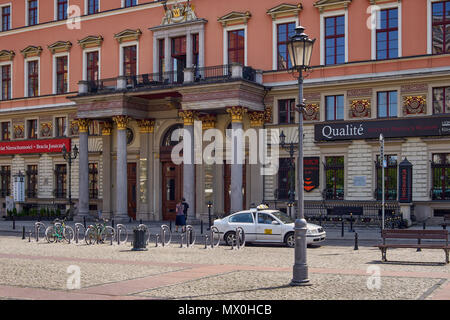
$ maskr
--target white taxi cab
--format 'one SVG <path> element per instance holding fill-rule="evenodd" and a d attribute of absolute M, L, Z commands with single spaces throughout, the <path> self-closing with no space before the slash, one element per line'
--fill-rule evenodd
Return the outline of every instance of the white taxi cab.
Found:
<path fill-rule="evenodd" d="M 235 232 L 237 227 L 243 227 L 246 242 L 284 243 L 290 247 L 295 247 L 294 226 L 294 219 L 279 210 L 271 210 L 266 206 L 259 206 L 256 208 L 237 212 L 221 219 L 214 220 L 214 225 L 218 230 L 221 238 L 227 245 L 231 245 L 235 238 Z M 324 241 L 326 237 L 326 233 L 322 227 L 308 222 L 307 227 L 307 244 L 317 244 Z"/>

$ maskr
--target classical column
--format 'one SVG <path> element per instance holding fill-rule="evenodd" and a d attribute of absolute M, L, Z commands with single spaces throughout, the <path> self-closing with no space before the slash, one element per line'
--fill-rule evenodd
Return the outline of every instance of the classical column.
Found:
<path fill-rule="evenodd" d="M 88 145 L 88 132 L 90 121 L 89 119 L 78 119 L 79 137 L 79 197 L 78 212 L 78 216 L 77 220 L 83 220 L 83 217 L 89 217 L 89 168 Z"/>
<path fill-rule="evenodd" d="M 127 179 L 127 140 L 126 131 L 129 120 L 129 116 L 114 116 L 113 119 L 117 126 L 117 147 L 116 176 L 117 174 L 115 187 L 116 189 L 116 211 L 114 217 L 117 222 L 125 222 L 129 220 L 128 216 Z"/>
<path fill-rule="evenodd" d="M 112 195 L 112 181 L 111 177 L 112 173 L 111 159 L 112 155 L 111 154 L 112 140 L 111 138 L 113 126 L 112 122 L 104 121 L 102 129 L 102 161 L 103 171 L 102 180 L 103 184 L 102 211 L 103 216 L 106 217 L 112 218 L 113 214 L 112 209 L 112 201 L 111 203 Z"/>
<path fill-rule="evenodd" d="M 231 213 L 243 210 L 243 165 L 245 162 L 245 156 L 243 152 L 243 143 L 244 143 L 242 134 L 243 124 L 243 116 L 247 109 L 237 106 L 228 108 L 227 111 L 230 114 L 232 122 L 232 149 L 231 178 L 231 188 L 230 207 Z"/>
<path fill-rule="evenodd" d="M 184 130 L 183 139 L 184 143 L 183 148 L 183 193 L 182 197 L 184 197 L 189 206 L 188 213 L 188 219 L 187 223 L 192 223 L 196 221 L 195 191 L 195 176 L 194 153 L 194 120 L 197 112 L 190 110 L 184 110 L 179 112 L 179 116 L 183 118 L 185 132 Z"/>
<path fill-rule="evenodd" d="M 263 187 L 264 183 L 263 176 L 261 173 L 262 166 L 258 155 L 256 164 L 250 164 L 250 177 L 251 181 L 250 186 L 250 204 L 254 203 L 256 205 L 261 204 L 263 200 Z M 265 112 L 254 111 L 256 112 L 249 112 L 248 115 L 249 115 L 251 128 L 257 130 L 258 138 L 259 140 L 259 132 L 263 127 L 265 120 Z M 260 144 L 258 144 L 258 152 L 259 150 Z"/>
<path fill-rule="evenodd" d="M 153 134 L 155 121 L 152 119 L 145 119 L 143 120 L 137 120 L 140 134 L 140 151 L 139 174 L 139 219 L 150 220 L 150 214 L 152 210 L 153 190 L 152 186 L 153 182 L 151 178 L 153 170 L 152 166 L 153 162 Z"/>

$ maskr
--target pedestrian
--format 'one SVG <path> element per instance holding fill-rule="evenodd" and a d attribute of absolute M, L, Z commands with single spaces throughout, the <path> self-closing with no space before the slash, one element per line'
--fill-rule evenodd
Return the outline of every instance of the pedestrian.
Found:
<path fill-rule="evenodd" d="M 187 221 L 188 217 L 188 211 L 189 205 L 186 201 L 184 197 L 182 198 L 183 212 L 185 217 L 185 221 Z"/>
<path fill-rule="evenodd" d="M 178 229 L 180 225 L 182 229 L 182 233 L 183 232 L 186 224 L 185 215 L 184 216 L 182 201 L 179 201 L 176 205 L 176 232 L 178 232 Z"/>

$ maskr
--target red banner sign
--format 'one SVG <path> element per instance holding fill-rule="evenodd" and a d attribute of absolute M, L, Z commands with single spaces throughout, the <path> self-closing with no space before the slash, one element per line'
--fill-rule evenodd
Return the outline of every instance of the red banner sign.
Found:
<path fill-rule="evenodd" d="M 57 153 L 61 152 L 64 145 L 69 152 L 71 149 L 71 140 L 67 138 L 63 139 L 34 140 L 17 141 L 9 142 L 0 142 L 0 154 L 14 154 L 37 153 Z"/>

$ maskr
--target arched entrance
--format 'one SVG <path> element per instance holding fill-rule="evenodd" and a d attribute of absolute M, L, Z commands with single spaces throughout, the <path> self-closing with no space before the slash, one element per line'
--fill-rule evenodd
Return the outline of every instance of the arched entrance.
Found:
<path fill-rule="evenodd" d="M 175 145 L 178 144 L 178 141 L 172 141 L 171 138 L 173 132 L 177 129 L 182 129 L 183 127 L 180 123 L 169 128 L 163 137 L 160 148 L 160 157 L 162 172 L 161 198 L 162 200 L 162 216 L 163 220 L 175 220 L 176 214 L 176 203 L 181 199 L 183 191 L 183 165 L 176 165 L 172 162 L 171 155 L 172 150 Z"/>

